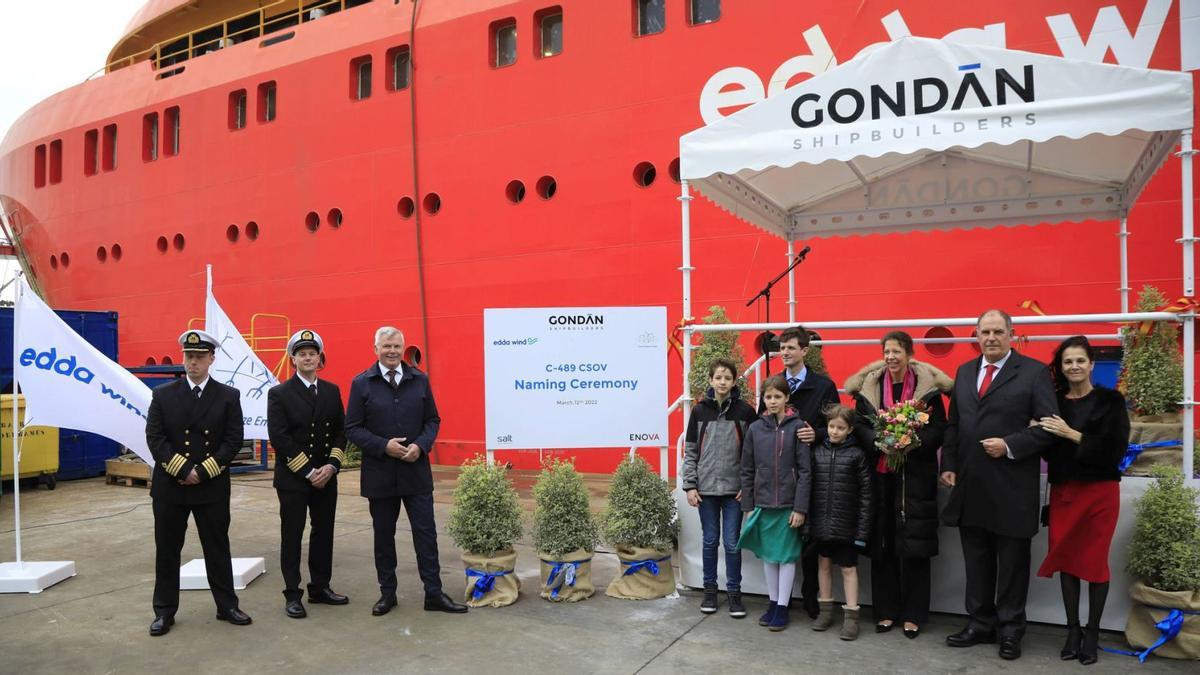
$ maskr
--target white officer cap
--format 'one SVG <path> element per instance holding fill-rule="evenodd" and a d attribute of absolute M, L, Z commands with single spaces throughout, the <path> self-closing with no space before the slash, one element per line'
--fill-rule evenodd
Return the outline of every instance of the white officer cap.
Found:
<path fill-rule="evenodd" d="M 178 337 L 178 342 L 182 347 L 184 352 L 215 352 L 218 343 L 217 339 L 210 334 L 202 330 L 192 329 L 184 332 Z"/>
<path fill-rule="evenodd" d="M 303 329 L 293 334 L 290 338 L 287 345 L 287 353 L 293 356 L 298 349 L 306 347 L 315 347 L 319 353 L 323 352 L 323 339 L 316 332 L 309 329 Z"/>

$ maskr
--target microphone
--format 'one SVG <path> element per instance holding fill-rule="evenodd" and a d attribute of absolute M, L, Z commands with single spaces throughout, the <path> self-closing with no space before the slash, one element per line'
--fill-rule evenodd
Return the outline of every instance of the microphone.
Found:
<path fill-rule="evenodd" d="M 807 254 L 811 252 L 811 246 L 806 246 L 797 254 L 797 257 L 803 259 Z"/>

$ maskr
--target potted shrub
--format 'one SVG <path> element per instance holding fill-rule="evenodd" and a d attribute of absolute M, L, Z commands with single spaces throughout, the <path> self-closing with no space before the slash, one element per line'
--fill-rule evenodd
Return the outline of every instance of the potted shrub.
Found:
<path fill-rule="evenodd" d="M 1156 479 L 1137 503 L 1135 533 L 1131 547 L 1128 569 L 1137 579 L 1129 590 L 1133 603 L 1128 616 L 1125 636 L 1131 646 L 1144 650 L 1155 644 L 1164 633 L 1155 625 L 1165 619 L 1181 620 L 1182 628 L 1176 636 L 1155 649 L 1153 653 L 1171 658 L 1200 659 L 1200 505 L 1200 489 L 1186 486 L 1182 473 L 1173 467 L 1158 466 L 1151 469 Z M 1183 613 L 1172 616 L 1174 609 Z"/>
<path fill-rule="evenodd" d="M 1158 465 L 1182 466 L 1182 423 L 1179 410 L 1183 379 L 1182 359 L 1178 345 L 1179 327 L 1173 322 L 1154 322 L 1151 330 L 1144 335 L 1139 325 L 1122 327 L 1124 351 L 1121 364 L 1120 385 L 1131 407 L 1131 424 L 1130 445 L 1146 446 L 1126 472 L 1130 475 L 1149 475 L 1151 467 Z M 1154 286 L 1145 286 L 1140 294 L 1135 312 L 1154 312 L 1166 304 L 1166 298 Z"/>
<path fill-rule="evenodd" d="M 554 602 L 575 602 L 591 597 L 596 590 L 590 578 L 591 562 L 597 541 L 597 526 L 590 510 L 588 493 L 571 460 L 551 459 L 545 463 L 534 486 L 535 508 L 533 531 L 534 544 L 539 556 L 541 573 L 541 597 Z"/>
<path fill-rule="evenodd" d="M 465 602 L 472 607 L 490 606 L 499 607 L 511 604 L 518 599 L 519 579 L 515 573 L 516 555 L 513 545 L 522 533 L 521 516 L 517 493 L 509 479 L 505 465 L 488 466 L 485 456 L 477 456 L 463 464 L 454 494 L 454 505 L 451 511 L 448 532 L 461 550 L 466 577 Z"/>
<path fill-rule="evenodd" d="M 739 333 L 735 331 L 703 333 L 700 344 L 696 346 L 692 353 L 692 364 L 689 376 L 689 382 L 693 397 L 697 401 L 709 386 L 708 368 L 713 361 L 720 358 L 731 360 L 737 366 L 739 373 L 745 369 L 743 348 L 738 342 Z M 709 308 L 709 314 L 701 320 L 706 324 L 726 324 L 730 323 L 724 308 L 719 305 L 714 305 Z M 744 378 L 739 377 L 737 386 L 747 400 L 753 400 L 754 392 L 748 387 Z"/>
<path fill-rule="evenodd" d="M 644 459 L 635 457 L 628 461 L 622 461 L 614 474 L 606 508 L 602 517 L 601 527 L 604 539 L 616 549 L 621 565 L 621 572 L 607 588 L 606 595 L 626 599 L 650 599 L 668 596 L 675 592 L 671 556 L 679 526 L 672 488 L 655 474 Z"/>

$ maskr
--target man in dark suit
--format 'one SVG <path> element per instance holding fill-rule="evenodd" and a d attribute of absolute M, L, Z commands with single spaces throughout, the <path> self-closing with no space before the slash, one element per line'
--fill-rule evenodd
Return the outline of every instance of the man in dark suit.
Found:
<path fill-rule="evenodd" d="M 963 630 L 947 637 L 947 643 L 955 648 L 1000 641 L 999 655 L 1008 660 L 1019 658 L 1026 624 L 1025 607 L 1029 582 L 1030 540 L 1038 531 L 1040 452 L 1052 443 L 1054 436 L 1029 422 L 1058 413 L 1052 382 L 1045 364 L 1011 350 L 1012 322 L 1007 313 L 995 309 L 984 312 L 977 321 L 977 335 L 982 354 L 957 370 L 942 453 L 942 483 L 953 488 L 942 517 L 946 524 L 959 527 L 966 573 L 965 605 L 971 620 Z"/>
<path fill-rule="evenodd" d="M 419 572 L 424 588 L 424 610 L 464 613 L 467 608 L 451 599 L 442 590 L 434 519 L 433 482 L 429 456 L 439 428 L 440 420 L 427 375 L 415 368 L 401 364 L 405 338 L 398 329 L 386 325 L 375 332 L 375 350 L 378 360 L 352 381 L 346 416 L 346 437 L 362 450 L 361 494 L 368 499 L 373 523 L 375 563 L 381 596 L 371 611 L 376 616 L 387 614 L 397 603 L 395 529 L 402 505 L 410 523 Z"/>
<path fill-rule="evenodd" d="M 827 436 L 826 419 L 823 411 L 828 405 L 840 403 L 836 385 L 830 378 L 822 374 L 810 371 L 805 364 L 805 358 L 810 348 L 811 335 L 802 325 L 783 330 L 779 337 L 779 356 L 785 369 L 783 374 L 792 390 L 787 404 L 796 410 L 803 424 L 798 430 L 796 438 L 812 446 Z M 818 557 L 814 554 L 805 554 L 801 560 L 803 607 L 812 619 L 819 615 L 818 586 Z M 759 413 L 766 411 L 760 396 Z"/>
<path fill-rule="evenodd" d="M 217 340 L 202 330 L 188 330 L 180 336 L 186 377 L 155 388 L 147 416 L 146 437 L 155 461 L 151 484 L 156 552 L 156 575 L 153 599 L 155 618 L 150 627 L 151 636 L 165 635 L 173 624 L 179 601 L 180 559 L 190 513 L 194 518 L 203 550 L 209 585 L 217 607 L 217 618 L 238 625 L 251 624 L 251 618 L 239 609 L 234 589 L 228 531 L 230 520 L 230 480 L 227 468 L 243 444 L 243 419 L 238 390 L 209 378 Z"/>
<path fill-rule="evenodd" d="M 329 587 L 332 571 L 333 537 L 338 490 L 336 476 L 345 457 L 344 411 L 339 388 L 329 381 L 318 381 L 317 372 L 323 365 L 323 340 L 315 331 L 304 329 L 291 335 L 287 348 L 296 372 L 292 378 L 268 391 L 268 431 L 276 459 L 274 481 L 280 504 L 281 536 L 280 568 L 285 582 L 285 614 L 292 618 L 304 618 L 307 614 L 302 602 L 300 566 L 302 538 L 307 517 L 312 516 L 308 562 L 310 578 L 308 592 L 310 603 L 344 605 L 350 600 Z"/>

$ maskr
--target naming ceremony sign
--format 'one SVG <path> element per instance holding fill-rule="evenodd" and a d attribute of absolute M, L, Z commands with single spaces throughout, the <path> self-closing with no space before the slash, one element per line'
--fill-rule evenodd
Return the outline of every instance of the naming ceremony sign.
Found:
<path fill-rule="evenodd" d="M 656 446 L 667 444 L 667 388 L 666 311 L 664 307 L 586 307 L 556 308 L 484 309 L 486 444 L 487 450 L 563 448 Z"/>

